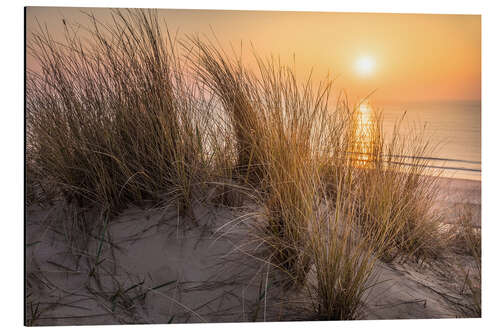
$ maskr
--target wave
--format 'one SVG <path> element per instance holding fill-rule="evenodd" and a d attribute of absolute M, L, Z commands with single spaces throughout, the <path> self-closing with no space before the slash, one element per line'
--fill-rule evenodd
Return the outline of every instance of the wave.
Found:
<path fill-rule="evenodd" d="M 405 155 L 383 155 L 386 163 L 410 166 L 420 166 L 426 168 L 440 169 L 449 170 L 464 171 L 475 172 L 481 172 L 481 161 L 475 161 L 460 159 L 445 158 L 435 157 L 417 156 Z M 408 162 L 401 161 L 387 160 L 388 157 L 405 160 L 425 160 L 432 161 L 449 162 L 469 164 L 480 166 L 475 168 L 464 167 L 453 165 L 435 165 L 429 164 L 425 165 Z M 370 153 L 356 152 L 349 152 L 350 154 L 363 155 L 371 155 Z M 367 160 L 361 159 L 359 161 L 365 161 Z"/>
<path fill-rule="evenodd" d="M 427 168 L 442 169 L 449 170 L 466 171 L 477 172 L 481 172 L 481 169 L 476 169 L 460 167 L 448 166 L 444 166 L 424 165 L 420 165 L 423 167 Z M 390 161 L 389 163 L 401 165 L 414 166 L 418 165 L 417 164 L 401 162 Z"/>
<path fill-rule="evenodd" d="M 435 161 L 456 162 L 471 164 L 481 164 L 481 161 L 475 161 L 459 159 L 444 158 L 434 157 L 414 156 L 404 155 L 384 155 L 384 157 L 402 158 L 409 159 L 433 160 Z"/>

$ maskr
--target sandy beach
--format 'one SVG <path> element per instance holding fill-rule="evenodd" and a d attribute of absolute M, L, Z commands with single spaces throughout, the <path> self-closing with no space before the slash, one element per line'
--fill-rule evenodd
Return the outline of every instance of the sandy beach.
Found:
<path fill-rule="evenodd" d="M 99 234 L 76 240 L 68 239 L 65 229 L 70 221 L 80 218 L 91 219 L 96 212 L 86 211 L 79 217 L 71 216 L 71 210 L 60 203 L 45 207 L 29 206 L 26 220 L 27 318 L 38 325 L 211 322 L 263 321 L 313 319 L 313 313 L 301 300 L 303 291 L 297 290 L 283 293 L 275 282 L 280 276 L 268 266 L 244 252 L 244 245 L 247 237 L 245 227 L 236 223 L 243 213 L 237 209 L 205 207 L 200 204 L 195 211 L 196 223 L 179 223 L 175 212 L 163 209 L 130 207 L 109 222 L 104 243 Z M 378 261 L 373 278 L 379 283 L 369 291 L 362 307 L 363 319 L 430 318 L 453 318 L 460 315 L 460 305 L 467 302 L 460 290 L 463 286 L 463 268 L 472 265 L 471 257 L 448 255 L 445 260 L 418 265 L 412 262 L 388 264 Z M 473 207 L 475 225 L 480 228 L 481 181 L 442 178 L 440 182 L 441 191 L 439 203 L 440 208 L 449 211 L 448 223 L 453 223 L 453 208 L 460 204 Z M 30 306 L 36 306 L 37 312 L 30 313 Z"/>

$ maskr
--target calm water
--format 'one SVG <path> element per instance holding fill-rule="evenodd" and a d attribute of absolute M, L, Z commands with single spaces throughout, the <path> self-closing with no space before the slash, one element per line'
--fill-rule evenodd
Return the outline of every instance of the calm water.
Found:
<path fill-rule="evenodd" d="M 430 165 L 442 171 L 442 176 L 477 180 L 481 180 L 481 101 L 468 101 L 466 102 L 446 102 L 389 104 L 381 105 L 384 116 L 384 129 L 385 133 L 391 133 L 395 122 L 406 112 L 406 119 L 401 129 L 404 133 L 414 124 L 419 128 L 426 127 L 425 131 L 437 148 L 430 156 L 421 156 L 429 159 Z"/>

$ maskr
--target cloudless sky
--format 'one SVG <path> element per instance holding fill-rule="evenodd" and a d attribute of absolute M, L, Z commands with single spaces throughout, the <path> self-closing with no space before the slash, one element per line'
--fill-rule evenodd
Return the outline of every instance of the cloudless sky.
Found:
<path fill-rule="evenodd" d="M 167 22 L 170 31 L 178 31 L 179 35 L 197 33 L 213 38 L 213 31 L 224 48 L 229 49 L 230 43 L 238 50 L 243 44 L 243 54 L 250 59 L 252 43 L 260 56 L 274 55 L 279 57 L 283 63 L 292 63 L 295 55 L 296 68 L 300 78 L 304 79 L 313 67 L 313 78 L 319 80 L 329 73 L 336 80 L 335 87 L 337 91 L 345 90 L 352 99 L 359 99 L 376 89 L 372 100 L 386 102 L 446 100 L 481 100 L 481 17 L 477 15 L 336 13 L 195 10 L 160 10 L 158 15 Z M 107 9 L 36 7 L 29 7 L 26 19 L 28 44 L 30 35 L 37 27 L 36 19 L 57 38 L 62 38 L 63 18 L 68 22 L 87 24 L 88 20 L 81 10 L 91 11 L 102 21 L 110 20 L 110 13 Z M 374 64 L 369 74 L 363 75 L 355 65 L 361 57 L 369 57 Z M 32 61 L 28 58 L 28 67 L 33 67 Z"/>

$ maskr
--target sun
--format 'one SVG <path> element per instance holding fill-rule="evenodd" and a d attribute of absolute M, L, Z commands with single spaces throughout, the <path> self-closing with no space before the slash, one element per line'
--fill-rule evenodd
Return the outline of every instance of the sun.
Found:
<path fill-rule="evenodd" d="M 369 76 L 374 72 L 375 66 L 375 61 L 373 57 L 366 55 L 358 58 L 355 63 L 355 68 L 358 75 L 363 76 Z"/>

